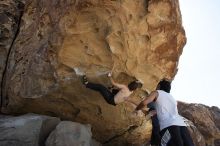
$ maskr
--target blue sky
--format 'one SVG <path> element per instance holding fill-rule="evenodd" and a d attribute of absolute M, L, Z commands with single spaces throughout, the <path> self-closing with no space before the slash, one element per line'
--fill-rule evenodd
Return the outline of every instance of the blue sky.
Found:
<path fill-rule="evenodd" d="M 172 84 L 172 88 L 171 93 L 177 100 L 184 101 L 190 103 L 201 103 L 210 106 L 216 106 L 220 107 L 220 14 L 220 0 L 180 0 L 180 7 L 182 15 L 183 26 L 185 29 L 187 39 L 187 43 L 184 48 L 182 56 L 180 57 L 179 66 L 178 65 L 179 70 Z"/>

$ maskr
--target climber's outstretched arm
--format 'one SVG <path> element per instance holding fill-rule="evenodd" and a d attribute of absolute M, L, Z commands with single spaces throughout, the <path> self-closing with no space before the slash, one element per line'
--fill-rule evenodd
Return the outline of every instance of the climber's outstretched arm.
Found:
<path fill-rule="evenodd" d="M 118 88 L 122 89 L 123 88 L 127 88 L 127 86 L 123 84 L 118 84 L 120 83 L 115 82 L 111 76 L 109 76 L 110 80 L 112 84 L 113 85 Z"/>

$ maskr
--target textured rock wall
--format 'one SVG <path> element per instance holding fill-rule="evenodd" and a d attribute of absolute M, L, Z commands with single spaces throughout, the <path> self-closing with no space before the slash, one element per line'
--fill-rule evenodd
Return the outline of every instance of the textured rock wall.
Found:
<path fill-rule="evenodd" d="M 0 110 L 5 113 L 18 114 L 32 112 L 51 115 L 74 121 L 91 124 L 95 139 L 107 145 L 118 144 L 124 145 L 135 144 L 140 144 L 150 139 L 151 125 L 149 121 L 142 117 L 136 118 L 130 116 L 130 113 L 133 109 L 131 105 L 127 103 L 122 104 L 115 107 L 107 104 L 99 94 L 84 87 L 81 83 L 80 78 L 82 74 L 86 74 L 90 80 L 107 86 L 111 83 L 105 75 L 112 70 L 114 79 L 121 83 L 126 84 L 135 78 L 141 80 L 144 84 L 143 89 L 135 93 L 133 96 L 135 103 L 141 100 L 140 96 L 146 94 L 143 90 L 152 91 L 160 79 L 165 77 L 171 79 L 176 75 L 178 60 L 186 40 L 182 25 L 179 7 L 177 0 L 139 0 L 135 1 L 127 0 L 55 0 L 51 1 L 45 0 L 27 0 L 19 29 L 20 30 L 11 48 L 8 59 L 7 68 L 2 89 L 3 108 Z"/>
<path fill-rule="evenodd" d="M 24 3 L 20 1 L 10 0 L 3 0 L 5 1 L 0 1 L 0 87 L 1 85 L 0 92 L 0 98 L 1 96 L 1 95 L 3 75 L 5 73 L 5 69 L 8 56 L 9 52 L 16 37 L 19 29 L 20 19 L 22 15 L 23 11 Z M 1 101 L 0 101 L 1 103 L 3 102 Z"/>
<path fill-rule="evenodd" d="M 206 142 L 204 137 L 198 129 L 193 122 L 185 118 L 184 118 L 185 120 L 186 125 L 187 123 L 187 127 L 189 131 L 191 137 L 195 146 L 206 146 Z"/>
<path fill-rule="evenodd" d="M 200 104 L 188 104 L 181 102 L 179 102 L 178 105 L 179 111 L 181 115 L 182 115 L 194 123 L 194 124 L 202 135 L 204 137 L 206 145 L 214 146 L 218 146 L 217 142 L 220 141 L 220 124 L 219 126 L 220 120 L 220 109 L 217 107 L 210 107 Z M 202 137 L 201 139 L 201 140 L 203 139 Z"/>

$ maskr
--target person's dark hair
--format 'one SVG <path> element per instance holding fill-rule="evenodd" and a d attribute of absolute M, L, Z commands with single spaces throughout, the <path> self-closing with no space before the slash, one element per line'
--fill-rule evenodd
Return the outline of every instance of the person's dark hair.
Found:
<path fill-rule="evenodd" d="M 162 90 L 168 93 L 170 93 L 171 87 L 171 82 L 166 80 L 162 80 L 158 83 L 159 87 L 159 90 Z"/>
<path fill-rule="evenodd" d="M 142 86 L 142 84 L 141 83 L 136 81 L 133 81 L 129 83 L 128 86 L 129 90 L 132 91 L 136 90 L 137 88 L 141 88 Z"/>

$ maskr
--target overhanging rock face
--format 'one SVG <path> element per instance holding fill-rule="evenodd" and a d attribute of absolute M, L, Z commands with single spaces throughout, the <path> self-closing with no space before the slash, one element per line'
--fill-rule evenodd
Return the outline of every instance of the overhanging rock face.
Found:
<path fill-rule="evenodd" d="M 150 91 L 154 89 L 158 81 L 163 77 L 171 79 L 176 75 L 178 61 L 186 41 L 185 35 L 182 25 L 178 1 L 168 0 L 159 0 L 155 1 L 141 0 L 134 1 L 130 0 L 117 0 L 113 1 L 109 0 L 68 0 L 70 1 L 58 0 L 49 1 L 47 0 L 27 0 L 25 6 L 24 12 L 21 19 L 20 30 L 11 49 L 8 61 L 6 73 L 4 76 L 5 81 L 2 87 L 2 91 L 3 105 L 2 112 L 9 113 L 21 113 L 32 112 L 56 116 L 78 122 L 91 124 L 94 137 L 99 141 L 108 145 L 114 144 L 140 144 L 150 139 L 151 127 L 150 122 L 141 117 L 135 118 L 129 115 L 134 108 L 129 104 L 125 103 L 115 107 L 107 104 L 99 94 L 84 87 L 80 79 L 82 74 L 86 74 L 89 80 L 109 86 L 110 82 L 106 76 L 109 71 L 112 71 L 114 79 L 121 83 L 127 84 L 130 81 L 136 78 L 144 83 L 143 89 L 136 92 L 133 96 L 134 101 L 138 103 L 142 99 L 139 97 L 145 94 L 143 90 Z"/>

